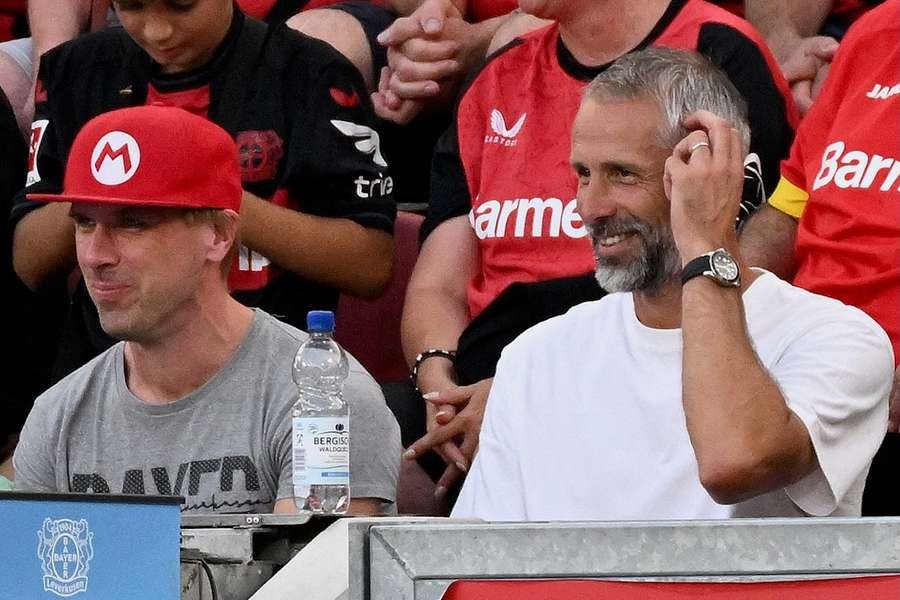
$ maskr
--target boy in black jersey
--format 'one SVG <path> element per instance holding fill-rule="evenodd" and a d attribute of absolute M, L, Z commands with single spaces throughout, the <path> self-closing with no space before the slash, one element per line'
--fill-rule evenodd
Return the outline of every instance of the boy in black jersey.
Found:
<path fill-rule="evenodd" d="M 309 308 L 335 308 L 339 290 L 361 296 L 375 296 L 386 283 L 390 272 L 394 210 L 393 187 L 365 88 L 358 72 L 331 47 L 281 26 L 270 28 L 245 16 L 228 0 L 115 0 L 113 5 L 124 28 L 109 29 L 73 40 L 42 56 L 26 186 L 17 199 L 12 214 L 15 225 L 13 252 L 15 271 L 34 289 L 69 276 L 75 267 L 71 228 L 64 205 L 47 206 L 27 200 L 27 194 L 60 191 L 69 147 L 80 126 L 97 114 L 122 107 L 146 104 L 177 106 L 206 117 L 224 127 L 237 141 L 245 193 L 241 232 L 243 244 L 229 281 L 237 298 L 299 326 Z M 77 284 L 57 367 L 58 376 L 65 374 L 111 344 L 97 323 L 96 312 L 81 284 Z M 184 169 L 202 169 L 204 165 L 186 164 Z"/>

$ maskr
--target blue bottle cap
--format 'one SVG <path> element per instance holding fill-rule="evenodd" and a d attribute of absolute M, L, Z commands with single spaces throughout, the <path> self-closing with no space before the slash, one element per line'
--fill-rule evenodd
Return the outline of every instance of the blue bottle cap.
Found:
<path fill-rule="evenodd" d="M 330 311 L 315 310 L 317 311 L 309 311 L 307 317 L 307 327 L 309 333 L 329 333 L 334 331 L 335 323 L 334 313 Z"/>

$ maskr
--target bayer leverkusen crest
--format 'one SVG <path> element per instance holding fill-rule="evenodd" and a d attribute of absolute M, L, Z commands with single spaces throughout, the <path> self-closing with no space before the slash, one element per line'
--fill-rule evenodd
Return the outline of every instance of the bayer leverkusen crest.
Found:
<path fill-rule="evenodd" d="M 39 541 L 38 556 L 42 561 L 43 581 L 43 590 L 61 597 L 68 597 L 87 591 L 89 564 L 93 556 L 92 535 L 87 520 L 55 519 L 45 518 L 42 529 L 37 532 Z"/>

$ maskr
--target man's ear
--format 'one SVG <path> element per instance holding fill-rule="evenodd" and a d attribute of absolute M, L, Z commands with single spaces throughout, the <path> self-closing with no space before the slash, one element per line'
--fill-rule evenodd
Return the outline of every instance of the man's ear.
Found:
<path fill-rule="evenodd" d="M 210 248 L 210 259 L 216 262 L 224 261 L 233 247 L 237 244 L 237 240 L 239 229 L 239 215 L 235 210 L 226 209 L 221 211 L 213 221 L 214 235 L 213 242 Z"/>

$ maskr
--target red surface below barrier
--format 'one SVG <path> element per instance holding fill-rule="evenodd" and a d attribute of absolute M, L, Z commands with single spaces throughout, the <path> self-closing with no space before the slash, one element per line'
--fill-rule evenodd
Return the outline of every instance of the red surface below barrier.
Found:
<path fill-rule="evenodd" d="M 897 600 L 900 595 L 900 576 L 885 576 L 865 578 L 747 583 L 672 583 L 568 580 L 526 581 L 459 581 L 452 584 L 443 600 L 681 600 L 696 598 L 708 600 Z"/>

